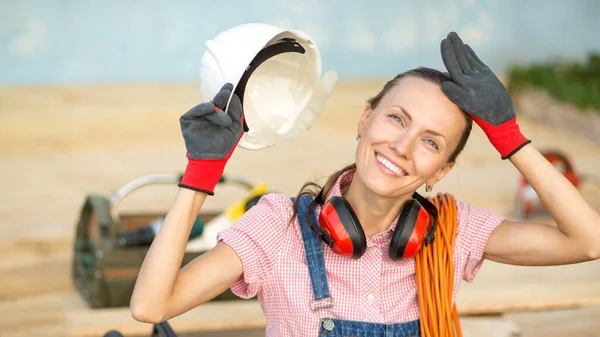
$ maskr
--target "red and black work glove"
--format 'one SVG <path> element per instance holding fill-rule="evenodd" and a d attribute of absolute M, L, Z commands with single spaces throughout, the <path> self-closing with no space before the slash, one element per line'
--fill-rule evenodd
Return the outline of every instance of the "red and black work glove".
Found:
<path fill-rule="evenodd" d="M 214 188 L 222 176 L 226 164 L 243 134 L 243 112 L 242 105 L 238 96 L 232 93 L 233 85 L 227 82 L 210 102 L 201 103 L 190 110 L 180 117 L 180 124 L 187 151 L 188 164 L 179 186 L 206 193 L 214 196 Z M 228 113 L 224 111 L 230 96 L 232 96 L 229 104 Z"/>
<path fill-rule="evenodd" d="M 453 80 L 442 83 L 442 88 L 448 98 L 469 114 L 472 118 L 482 129 L 492 144 L 498 151 L 503 159 L 507 159 L 531 141 L 524 137 L 516 121 L 516 116 L 513 104 L 508 91 L 488 66 L 479 59 L 470 46 L 464 44 L 456 32 L 451 32 L 441 43 L 441 51 L 443 62 Z"/>

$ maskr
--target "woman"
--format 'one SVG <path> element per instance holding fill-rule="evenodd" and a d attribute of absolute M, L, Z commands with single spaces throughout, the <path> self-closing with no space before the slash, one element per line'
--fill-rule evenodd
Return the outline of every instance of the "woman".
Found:
<path fill-rule="evenodd" d="M 484 259 L 516 265 L 561 265 L 598 259 L 600 252 L 600 216 L 579 193 L 530 143 L 520 132 L 509 94 L 489 68 L 482 63 L 468 45 L 464 45 L 456 33 L 451 33 L 441 43 L 442 57 L 449 75 L 430 69 L 421 68 L 401 74 L 386 84 L 382 91 L 370 101 L 358 123 L 356 163 L 331 176 L 325 185 L 312 216 L 319 213 L 324 202 L 335 196 L 343 196 L 353 209 L 365 235 L 367 250 L 359 259 L 341 255 L 324 245 L 313 243 L 305 216 L 306 198 L 313 199 L 304 186 L 295 202 L 285 195 L 271 194 L 264 197 L 231 228 L 221 233 L 216 247 L 179 270 L 191 226 L 205 199 L 213 190 L 242 134 L 242 109 L 238 97 L 232 99 L 228 117 L 222 110 L 233 86 L 227 84 L 213 101 L 199 105 L 181 117 L 181 123 L 189 161 L 179 192 L 141 268 L 131 301 L 131 311 L 135 319 L 146 322 L 161 322 L 185 312 L 213 298 L 230 287 L 234 293 L 243 298 L 258 296 L 267 319 L 267 336 L 305 336 L 318 334 L 362 336 L 382 330 L 381 336 L 419 336 L 419 318 L 414 259 L 390 260 L 387 250 L 401 210 L 423 184 L 428 191 L 451 170 L 469 135 L 473 119 L 482 129 L 503 159 L 508 159 L 532 184 L 559 227 L 510 221 L 501 216 L 465 203 L 457 202 L 459 222 L 454 251 L 455 295 L 461 279 L 472 281 Z"/>

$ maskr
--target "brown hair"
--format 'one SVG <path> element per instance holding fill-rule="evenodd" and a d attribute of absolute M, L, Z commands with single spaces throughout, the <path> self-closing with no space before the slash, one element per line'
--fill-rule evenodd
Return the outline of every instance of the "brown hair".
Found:
<path fill-rule="evenodd" d="M 435 69 L 423 67 L 419 67 L 399 74 L 391 80 L 387 82 L 379 93 L 375 96 L 367 100 L 371 109 L 375 109 L 378 105 L 383 97 L 404 78 L 410 76 L 421 78 L 440 85 L 446 81 L 452 81 L 451 76 L 447 73 L 439 71 Z M 353 163 L 332 174 L 328 179 L 322 188 L 317 184 L 313 182 L 308 182 L 303 185 L 293 203 L 293 220 L 297 214 L 299 198 L 304 195 L 309 195 L 316 196 L 315 202 L 321 204 L 324 200 L 317 200 L 328 195 L 332 187 L 343 173 L 356 168 L 356 164 Z M 456 148 L 449 157 L 448 163 L 455 162 L 458 156 L 463 150 L 466 144 L 472 129 L 472 120 L 465 112 L 464 114 L 467 122 L 467 126 L 463 132 Z"/>

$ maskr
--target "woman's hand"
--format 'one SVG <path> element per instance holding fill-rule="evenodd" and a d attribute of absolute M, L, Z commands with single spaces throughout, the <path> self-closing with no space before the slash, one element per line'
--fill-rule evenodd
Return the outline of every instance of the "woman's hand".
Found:
<path fill-rule="evenodd" d="M 242 105 L 238 96 L 232 93 L 233 85 L 227 82 L 215 96 L 212 101 L 199 104 L 180 117 L 181 129 L 187 151 L 188 164 L 181 182 L 178 186 L 214 195 L 214 188 L 222 176 L 226 164 L 243 134 L 243 112 Z M 224 112 L 230 96 L 231 100 L 229 104 L 228 114 Z"/>
<path fill-rule="evenodd" d="M 442 88 L 449 99 L 470 115 L 473 119 L 483 130 L 492 144 L 501 154 L 502 159 L 506 159 L 531 141 L 523 136 L 516 121 L 516 116 L 511 98 L 507 90 L 495 75 L 490 68 L 485 65 L 468 45 L 464 45 L 461 39 L 455 32 L 451 32 L 441 43 L 441 52 L 443 61 L 453 81 L 442 83 Z"/>

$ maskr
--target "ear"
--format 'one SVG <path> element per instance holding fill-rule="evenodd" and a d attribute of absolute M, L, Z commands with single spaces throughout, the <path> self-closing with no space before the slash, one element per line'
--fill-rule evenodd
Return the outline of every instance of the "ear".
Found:
<path fill-rule="evenodd" d="M 451 171 L 455 164 L 455 162 L 450 162 L 452 163 L 447 163 L 432 177 L 427 181 L 427 185 L 433 186 L 449 173 Z"/>
<path fill-rule="evenodd" d="M 367 121 L 372 112 L 372 110 L 369 104 L 367 104 L 363 112 L 359 121 L 357 131 L 357 135 L 362 135 L 366 126 Z"/>

